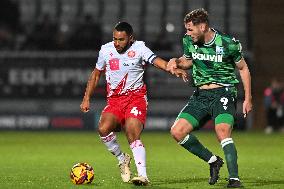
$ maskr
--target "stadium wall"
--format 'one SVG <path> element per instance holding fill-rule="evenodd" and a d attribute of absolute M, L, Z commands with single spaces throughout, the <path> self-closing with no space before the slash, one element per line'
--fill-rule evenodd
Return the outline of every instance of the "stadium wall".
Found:
<path fill-rule="evenodd" d="M 68 52 L 64 53 L 52 52 L 21 52 L 15 53 L 1 52 L 0 57 L 0 129 L 96 129 L 100 113 L 105 105 L 105 80 L 102 78 L 92 100 L 91 111 L 87 114 L 81 113 L 79 108 L 89 75 L 93 68 L 97 58 L 97 53 L 87 52 Z M 160 71 L 150 64 L 146 70 L 145 81 L 148 85 L 148 95 L 149 99 L 148 118 L 146 129 L 151 130 L 168 130 L 174 121 L 178 113 L 183 107 L 194 90 L 189 83 L 185 83 L 179 78 L 174 77 L 170 74 Z M 242 117 L 241 111 L 241 103 L 238 106 L 238 118 L 236 128 L 245 129 L 248 125 Z M 158 55 L 166 59 L 177 55 L 167 53 Z M 212 124 L 210 121 L 206 128 L 212 128 Z M 238 98 L 243 99 L 243 94 L 241 91 Z"/>
<path fill-rule="evenodd" d="M 252 55 L 250 41 L 250 0 L 229 1 L 225 0 L 157 0 L 153 1 L 145 0 L 77 0 L 72 1 L 54 0 L 49 1 L 27 0 L 16 0 L 19 5 L 21 25 L 26 32 L 20 34 L 10 52 L 0 51 L 0 117 L 0 129 L 2 123 L 4 128 L 19 129 L 43 127 L 48 129 L 53 128 L 54 123 L 59 123 L 63 125 L 55 128 L 63 128 L 67 123 L 71 123 L 70 127 L 79 128 L 84 121 L 83 114 L 78 110 L 88 77 L 94 66 L 97 56 L 97 51 L 80 51 L 72 52 L 66 44 L 54 49 L 44 49 L 37 47 L 38 43 L 35 43 L 36 47 L 26 45 L 29 40 L 29 35 L 33 36 L 32 30 L 46 13 L 50 15 L 51 20 L 56 22 L 64 39 L 68 39 L 74 31 L 77 25 L 81 22 L 85 15 L 90 14 L 100 23 L 103 30 L 103 43 L 110 40 L 113 25 L 119 20 L 126 20 L 133 24 L 138 40 L 144 40 L 151 47 L 164 31 L 166 35 L 161 40 L 168 39 L 171 45 L 161 45 L 163 46 L 173 46 L 165 52 L 158 51 L 161 47 L 152 50 L 165 59 L 182 55 L 181 39 L 184 34 L 184 29 L 182 21 L 185 14 L 190 10 L 202 7 L 206 8 L 212 16 L 211 23 L 214 28 L 232 35 L 241 41 L 248 61 L 251 65 Z M 168 74 L 161 72 L 150 66 L 146 73 L 146 81 L 148 85 L 149 97 L 149 109 L 147 129 L 155 128 L 168 129 L 179 111 L 195 89 Z M 98 114 L 105 104 L 105 92 L 103 79 L 96 91 L 94 109 L 90 114 L 90 124 L 96 124 Z M 251 115 L 247 122 L 242 119 L 241 103 L 238 107 L 239 124 L 241 128 L 252 127 Z M 240 103 L 243 98 L 242 89 L 239 94 Z M 95 128 L 88 125 L 85 129 Z M 78 125 L 74 127 L 72 120 Z M 42 50 L 49 50 L 54 52 L 47 52 Z"/>
<path fill-rule="evenodd" d="M 280 1 L 274 0 L 270 1 L 256 0 L 252 0 L 252 27 L 254 58 L 253 66 L 252 71 L 253 79 L 252 84 L 253 82 L 254 122 L 254 127 L 259 128 L 263 128 L 266 126 L 266 122 L 264 113 L 263 98 L 263 94 L 265 87 L 269 85 L 272 78 L 277 78 L 283 82 L 284 80 L 284 58 L 283 47 L 284 39 L 282 35 L 284 32 L 284 1 Z"/>

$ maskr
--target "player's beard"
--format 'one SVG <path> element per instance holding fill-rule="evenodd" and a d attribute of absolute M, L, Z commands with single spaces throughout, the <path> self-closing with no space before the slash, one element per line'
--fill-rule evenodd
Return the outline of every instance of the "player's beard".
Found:
<path fill-rule="evenodd" d="M 116 49 L 119 54 L 122 54 L 124 50 L 124 48 L 118 49 L 117 47 Z"/>
<path fill-rule="evenodd" d="M 127 50 L 129 47 L 129 45 L 125 46 L 120 52 L 120 54 L 122 54 L 127 51 Z"/>
<path fill-rule="evenodd" d="M 194 44 L 199 45 L 201 45 L 205 43 L 205 36 L 203 35 L 199 35 L 199 36 L 195 38 L 197 39 L 194 43 Z"/>
<path fill-rule="evenodd" d="M 131 46 L 133 43 L 133 41 L 129 41 L 127 45 L 119 51 L 117 49 L 118 53 L 122 54 L 126 52 Z"/>

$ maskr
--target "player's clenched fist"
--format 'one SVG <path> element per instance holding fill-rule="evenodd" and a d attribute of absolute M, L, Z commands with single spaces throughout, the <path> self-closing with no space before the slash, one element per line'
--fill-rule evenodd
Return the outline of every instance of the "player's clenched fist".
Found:
<path fill-rule="evenodd" d="M 89 109 L 90 105 L 89 100 L 86 100 L 84 98 L 80 106 L 81 111 L 85 113 L 89 111 Z"/>

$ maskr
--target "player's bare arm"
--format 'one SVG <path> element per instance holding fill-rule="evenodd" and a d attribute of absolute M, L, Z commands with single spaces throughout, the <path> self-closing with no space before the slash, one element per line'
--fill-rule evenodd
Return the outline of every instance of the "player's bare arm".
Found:
<path fill-rule="evenodd" d="M 90 98 L 93 94 L 97 86 L 101 75 L 101 71 L 95 68 L 91 74 L 88 81 L 84 97 L 83 98 L 82 102 L 80 106 L 81 111 L 85 113 L 89 111 L 90 105 Z"/>
<path fill-rule="evenodd" d="M 245 99 L 243 103 L 243 110 L 244 118 L 252 109 L 252 104 L 251 87 L 251 79 L 250 72 L 246 63 L 244 59 L 241 59 L 239 63 L 236 64 L 236 65 L 239 70 L 242 82 L 244 87 L 245 95 Z"/>
<path fill-rule="evenodd" d="M 188 81 L 188 75 L 186 71 L 182 69 L 178 69 L 178 68 L 176 69 L 172 72 L 170 72 L 167 68 L 168 63 L 164 60 L 158 57 L 154 60 L 153 64 L 154 62 L 154 66 L 159 68 L 163 70 L 171 73 L 177 77 L 182 77 L 183 81 L 186 82 Z"/>
<path fill-rule="evenodd" d="M 173 75 L 175 70 L 175 69 L 179 68 L 180 69 L 186 70 L 190 68 L 192 65 L 192 60 L 190 59 L 186 59 L 186 58 L 182 56 L 183 57 L 178 58 L 174 58 L 170 59 L 170 60 L 167 65 L 167 70 L 171 72 Z"/>

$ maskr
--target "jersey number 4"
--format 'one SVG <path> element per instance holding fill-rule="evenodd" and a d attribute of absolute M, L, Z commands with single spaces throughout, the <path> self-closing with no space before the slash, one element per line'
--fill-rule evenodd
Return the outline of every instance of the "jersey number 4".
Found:
<path fill-rule="evenodd" d="M 137 107 L 133 107 L 130 112 L 131 113 L 135 115 L 136 116 L 138 116 L 138 114 L 141 115 L 141 111 L 138 110 Z"/>

